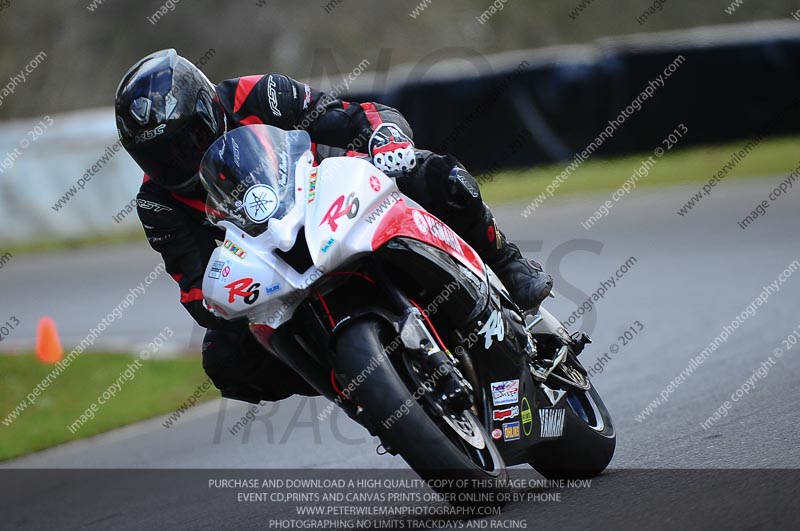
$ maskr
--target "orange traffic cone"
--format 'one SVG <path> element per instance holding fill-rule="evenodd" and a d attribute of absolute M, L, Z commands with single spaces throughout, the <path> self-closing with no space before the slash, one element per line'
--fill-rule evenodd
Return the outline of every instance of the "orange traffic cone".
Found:
<path fill-rule="evenodd" d="M 39 322 L 37 328 L 36 354 L 40 362 L 53 364 L 58 363 L 63 357 L 63 351 L 56 327 L 52 318 L 48 317 L 43 317 Z"/>

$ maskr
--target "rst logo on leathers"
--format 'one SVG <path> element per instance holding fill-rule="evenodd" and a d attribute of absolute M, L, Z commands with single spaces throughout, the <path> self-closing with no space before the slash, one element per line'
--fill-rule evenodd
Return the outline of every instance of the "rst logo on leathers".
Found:
<path fill-rule="evenodd" d="M 151 210 L 155 212 L 168 211 L 172 211 L 172 208 L 156 203 L 152 202 L 142 199 L 137 199 L 137 203 L 138 207 L 147 210 Z"/>
<path fill-rule="evenodd" d="M 270 109 L 274 116 L 278 117 L 282 116 L 280 109 L 279 111 L 277 96 L 277 89 L 275 80 L 273 75 L 268 75 L 268 97 Z"/>
<path fill-rule="evenodd" d="M 243 298 L 245 304 L 252 305 L 258 299 L 259 293 L 260 283 L 254 283 L 252 278 L 247 277 L 237 280 L 224 286 L 229 290 L 228 302 L 232 304 L 235 302 L 237 296 Z"/>
<path fill-rule="evenodd" d="M 339 196 L 331 205 L 321 221 L 320 226 L 327 222 L 334 233 L 339 227 L 337 220 L 346 215 L 348 219 L 353 219 L 358 213 L 360 204 L 359 200 L 355 195 L 354 191 L 347 196 L 346 201 L 344 195 Z"/>

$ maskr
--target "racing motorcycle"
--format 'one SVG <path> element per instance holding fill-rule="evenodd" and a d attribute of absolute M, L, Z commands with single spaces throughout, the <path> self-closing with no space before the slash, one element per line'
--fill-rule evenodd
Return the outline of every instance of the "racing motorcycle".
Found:
<path fill-rule="evenodd" d="M 331 157 L 315 167 L 309 137 L 304 131 L 285 131 L 266 125 L 246 125 L 226 133 L 206 151 L 199 174 L 208 194 L 208 219 L 226 231 L 224 242 L 214 252 L 205 273 L 203 292 L 208 309 L 226 319 L 248 318 L 251 331 L 267 351 L 281 359 L 380 440 L 386 452 L 400 455 L 421 477 L 430 481 L 443 477 L 479 480 L 485 491 L 507 492 L 507 466 L 528 463 L 547 478 L 586 478 L 603 472 L 612 458 L 616 440 L 611 417 L 577 357 L 590 339 L 582 333 L 569 334 L 544 307 L 530 316 L 517 307 L 504 286 L 470 246 L 450 228 L 399 191 L 393 180 L 363 158 Z"/>

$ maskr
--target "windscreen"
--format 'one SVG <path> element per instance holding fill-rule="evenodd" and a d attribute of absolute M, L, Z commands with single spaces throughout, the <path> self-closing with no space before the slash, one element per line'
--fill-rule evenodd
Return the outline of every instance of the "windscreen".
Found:
<path fill-rule="evenodd" d="M 258 235 L 266 230 L 269 219 L 281 219 L 294 207 L 295 169 L 300 156 L 312 146 L 306 131 L 285 131 L 268 125 L 248 125 L 233 129 L 218 139 L 208 148 L 201 162 L 200 171 L 201 182 L 208 192 L 207 214 L 212 223 L 224 220 L 231 222 L 252 236 Z"/>

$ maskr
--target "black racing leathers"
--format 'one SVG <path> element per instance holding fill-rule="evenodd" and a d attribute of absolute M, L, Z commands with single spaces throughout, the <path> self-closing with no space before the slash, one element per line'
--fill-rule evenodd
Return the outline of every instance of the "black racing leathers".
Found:
<path fill-rule="evenodd" d="M 199 189 L 195 197 L 182 196 L 166 190 L 145 176 L 137 197 L 138 213 L 151 247 L 162 255 L 167 271 L 179 284 L 181 302 L 197 322 L 208 330 L 203 343 L 203 367 L 225 397 L 257 403 L 261 400 L 278 400 L 296 393 L 311 395 L 316 393 L 296 373 L 261 349 L 242 322 L 232 323 L 215 316 L 204 307 L 202 285 L 206 266 L 213 251 L 224 236 L 223 232 L 209 223 L 205 215 L 205 193 Z M 350 103 L 323 93 L 281 74 L 268 74 L 243 77 L 224 81 L 217 86 L 216 101 L 224 111 L 224 125 L 227 130 L 243 125 L 263 123 L 285 129 L 300 128 L 308 132 L 314 144 L 312 148 L 318 160 L 327 156 L 366 153 L 372 131 L 382 122 L 390 122 L 399 126 L 411 137 L 411 128 L 397 110 L 374 103 Z"/>

